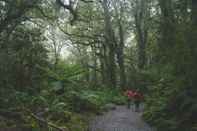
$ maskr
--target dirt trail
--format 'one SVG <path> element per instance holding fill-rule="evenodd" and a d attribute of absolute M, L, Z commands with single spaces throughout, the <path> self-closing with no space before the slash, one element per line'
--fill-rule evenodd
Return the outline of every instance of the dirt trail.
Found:
<path fill-rule="evenodd" d="M 141 117 L 141 113 L 137 113 L 132 111 L 132 109 L 128 109 L 124 106 L 118 106 L 117 105 L 116 110 L 113 110 L 106 113 L 101 116 L 97 116 L 90 124 L 90 126 L 89 131 L 153 131 L 153 129 L 152 129 L 143 121 Z"/>

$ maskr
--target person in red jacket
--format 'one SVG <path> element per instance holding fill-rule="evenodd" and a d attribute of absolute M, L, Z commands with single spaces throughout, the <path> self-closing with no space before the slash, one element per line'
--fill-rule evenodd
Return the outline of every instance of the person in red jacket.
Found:
<path fill-rule="evenodd" d="M 134 94 L 135 93 L 131 90 L 127 90 L 125 93 L 125 94 L 127 97 L 127 106 L 129 110 L 131 106 L 131 102 L 133 98 Z"/>
<path fill-rule="evenodd" d="M 140 111 L 140 105 L 143 99 L 143 93 L 142 95 L 139 91 L 135 91 L 133 94 L 134 101 L 135 107 L 135 111 L 138 112 Z"/>

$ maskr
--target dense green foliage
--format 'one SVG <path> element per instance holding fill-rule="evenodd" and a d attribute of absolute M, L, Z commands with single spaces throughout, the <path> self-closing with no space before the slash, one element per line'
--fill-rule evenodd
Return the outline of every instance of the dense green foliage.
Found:
<path fill-rule="evenodd" d="M 0 127 L 4 128 L 21 128 L 38 130 L 42 131 L 67 129 L 71 131 L 79 131 L 87 128 L 87 124 L 92 115 L 99 114 L 103 111 L 107 110 L 105 105 L 110 103 L 119 104 L 125 104 L 125 99 L 122 92 L 127 88 L 136 89 L 145 94 L 145 100 L 144 119 L 160 131 L 193 131 L 197 130 L 197 90 L 196 86 L 197 70 L 196 66 L 197 64 L 197 4 L 196 0 L 96 0 L 20 0 L 0 0 Z"/>
<path fill-rule="evenodd" d="M 158 36 L 158 43 L 162 46 L 157 49 L 156 56 L 159 56 L 158 60 L 155 61 L 154 64 L 147 68 L 149 73 L 149 78 L 153 78 L 150 83 L 147 87 L 149 91 L 149 95 L 147 99 L 147 108 L 145 114 L 145 118 L 153 124 L 157 126 L 159 130 L 180 131 L 192 130 L 196 130 L 196 121 L 194 117 L 197 113 L 196 102 L 196 75 L 197 73 L 195 68 L 196 62 L 195 60 L 196 56 L 196 39 L 194 36 L 196 33 L 196 26 L 195 17 L 189 17 L 189 15 L 194 16 L 195 8 L 192 7 L 196 6 L 194 1 L 186 2 L 174 2 L 169 0 L 165 2 L 161 1 L 159 3 L 162 10 L 161 19 L 159 30 L 161 31 Z M 188 12 L 192 4 L 191 12 Z"/>

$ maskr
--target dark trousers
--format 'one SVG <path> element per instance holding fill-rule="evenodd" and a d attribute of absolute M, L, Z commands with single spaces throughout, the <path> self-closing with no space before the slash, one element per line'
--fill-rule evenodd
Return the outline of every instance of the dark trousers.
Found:
<path fill-rule="evenodd" d="M 127 101 L 127 106 L 129 110 L 131 107 L 131 99 L 128 98 Z"/>
<path fill-rule="evenodd" d="M 140 108 L 140 101 L 139 100 L 135 100 L 134 102 L 135 106 L 135 111 L 138 112 L 139 112 Z"/>

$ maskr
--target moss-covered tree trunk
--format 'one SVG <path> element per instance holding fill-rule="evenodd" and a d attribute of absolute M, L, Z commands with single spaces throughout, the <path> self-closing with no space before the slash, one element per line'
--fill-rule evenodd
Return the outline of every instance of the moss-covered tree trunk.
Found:
<path fill-rule="evenodd" d="M 125 70 L 124 59 L 124 44 L 125 46 L 124 41 L 124 33 L 122 25 L 121 20 L 117 20 L 119 21 L 118 23 L 119 31 L 119 35 L 120 39 L 119 37 L 120 41 L 119 44 L 117 48 L 117 61 L 119 66 L 120 72 L 119 70 L 120 80 L 120 86 L 121 88 L 125 88 L 126 82 Z"/>
<path fill-rule="evenodd" d="M 105 42 L 107 49 L 107 53 L 108 57 L 107 66 L 108 82 L 108 86 L 111 87 L 116 87 L 116 70 L 115 53 L 116 53 L 115 40 L 114 31 L 113 33 L 111 18 L 109 10 L 109 1 L 107 0 L 103 0 L 102 3 L 102 4 L 104 11 L 105 30 L 105 36 L 106 44 Z"/>
<path fill-rule="evenodd" d="M 168 63 L 172 61 L 171 59 L 174 52 L 175 38 L 175 24 L 173 8 L 172 0 L 159 0 L 159 3 L 161 11 L 161 15 L 160 30 L 160 37 L 158 42 L 159 50 L 158 55 L 159 55 L 158 59 L 159 58 L 160 63 Z"/>
<path fill-rule="evenodd" d="M 136 0 L 135 15 L 135 22 L 136 36 L 138 48 L 138 65 L 139 69 L 143 69 L 145 67 L 146 63 L 146 48 L 148 36 L 148 22 L 147 18 L 149 17 L 148 2 L 146 1 L 140 0 Z"/>

